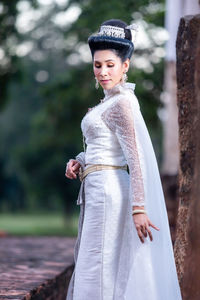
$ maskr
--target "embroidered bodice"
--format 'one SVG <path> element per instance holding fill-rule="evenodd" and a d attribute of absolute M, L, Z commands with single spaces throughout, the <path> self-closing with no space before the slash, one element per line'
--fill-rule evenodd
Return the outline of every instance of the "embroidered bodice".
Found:
<path fill-rule="evenodd" d="M 111 89 L 107 90 L 103 89 L 105 97 L 101 102 L 86 113 L 81 122 L 81 130 L 87 146 L 86 150 L 78 154 L 76 158 L 82 166 L 85 164 L 100 164 L 121 165 L 128 164 L 130 177 L 130 197 L 132 205 L 145 205 L 145 193 L 144 188 L 143 175 L 141 166 L 142 162 L 142 149 L 141 144 L 138 138 L 138 128 L 141 122 L 141 115 L 139 103 L 134 93 L 135 84 L 126 82 L 117 84 Z"/>

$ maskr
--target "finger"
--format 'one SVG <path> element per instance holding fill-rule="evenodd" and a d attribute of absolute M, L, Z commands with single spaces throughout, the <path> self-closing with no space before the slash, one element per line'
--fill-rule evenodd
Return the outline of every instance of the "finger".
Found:
<path fill-rule="evenodd" d="M 77 170 L 75 170 L 74 173 L 78 175 L 79 173 L 79 169 Z"/>
<path fill-rule="evenodd" d="M 141 231 L 146 238 L 147 236 L 146 227 L 145 226 L 141 226 Z"/>
<path fill-rule="evenodd" d="M 138 235 L 142 243 L 144 243 L 144 240 L 143 235 L 140 229 L 138 227 L 138 231 L 137 229 L 138 233 Z"/>
<path fill-rule="evenodd" d="M 67 163 L 66 170 L 67 173 L 69 171 L 72 176 L 74 176 L 75 179 L 76 176 L 73 175 L 76 174 L 79 172 L 80 164 L 80 163 L 75 160 L 73 160 L 73 162 L 72 160 L 70 165 L 70 162 Z"/>
<path fill-rule="evenodd" d="M 76 175 L 72 173 L 70 173 L 69 171 L 65 173 L 65 176 L 68 178 L 72 179 L 76 178 Z"/>
<path fill-rule="evenodd" d="M 154 224 L 150 222 L 149 225 L 150 226 L 159 231 L 160 229 L 154 225 Z"/>
<path fill-rule="evenodd" d="M 73 168 L 68 167 L 65 171 L 65 173 L 71 177 L 71 176 L 74 177 L 74 173 L 75 174 L 72 169 Z"/>
<path fill-rule="evenodd" d="M 64 176 L 68 177 L 66 178 L 73 179 L 71 176 L 67 175 Z"/>
<path fill-rule="evenodd" d="M 73 169 L 79 168 L 80 166 L 79 162 L 75 163 L 75 165 L 73 167 Z"/>
<path fill-rule="evenodd" d="M 74 168 L 72 167 L 70 168 L 69 166 L 66 171 L 67 174 L 71 177 L 76 178 L 77 177 L 75 173 L 72 169 Z"/>
<path fill-rule="evenodd" d="M 72 177 L 75 178 L 78 176 L 73 172 L 72 174 L 71 172 Z"/>
<path fill-rule="evenodd" d="M 75 176 L 76 178 L 76 176 L 75 172 L 71 169 L 69 169 L 68 172 L 68 174 L 74 177 Z"/>
<path fill-rule="evenodd" d="M 70 159 L 66 165 L 70 167 L 73 165 L 74 161 L 75 160 Z"/>
<path fill-rule="evenodd" d="M 74 178 L 70 175 L 66 173 L 65 172 L 65 176 L 70 179 L 72 179 Z"/>
<path fill-rule="evenodd" d="M 66 165 L 66 170 L 69 169 L 71 169 L 76 161 L 72 159 L 70 159 Z"/>
<path fill-rule="evenodd" d="M 72 168 L 73 172 L 77 174 L 79 171 L 80 165 L 78 164 L 74 165 Z"/>
<path fill-rule="evenodd" d="M 147 227 L 147 231 L 149 235 L 150 240 L 153 241 L 153 237 L 150 229 L 148 228 Z"/>

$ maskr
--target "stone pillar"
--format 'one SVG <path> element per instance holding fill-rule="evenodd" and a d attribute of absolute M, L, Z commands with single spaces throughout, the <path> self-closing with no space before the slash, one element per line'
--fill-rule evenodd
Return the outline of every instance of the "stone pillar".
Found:
<path fill-rule="evenodd" d="M 199 191 L 200 187 L 200 161 L 199 157 L 200 145 L 200 131 L 199 127 L 200 117 L 200 51 L 200 14 L 193 16 L 186 16 L 181 18 L 178 33 L 176 46 L 177 48 L 177 99 L 179 110 L 179 114 L 178 118 L 179 124 L 180 162 L 179 169 L 179 206 L 177 224 L 176 239 L 174 247 L 174 251 L 179 279 L 184 300 L 189 299 L 195 300 L 200 298 L 194 296 L 198 289 L 200 290 L 198 265 L 200 262 L 200 213 Z"/>
<path fill-rule="evenodd" d="M 197 106 L 197 122 L 196 139 L 196 147 L 195 168 L 193 186 L 192 197 L 192 201 L 189 208 L 188 215 L 188 244 L 187 255 L 185 258 L 184 269 L 183 284 L 183 291 L 184 299 L 188 299 L 199 300 L 200 298 L 200 284 L 199 286 L 200 270 L 199 266 L 200 260 L 200 32 L 198 38 L 198 44 L 197 54 L 195 60 L 196 64 L 194 78 L 195 76 L 195 87 L 196 99 L 198 99 Z"/>

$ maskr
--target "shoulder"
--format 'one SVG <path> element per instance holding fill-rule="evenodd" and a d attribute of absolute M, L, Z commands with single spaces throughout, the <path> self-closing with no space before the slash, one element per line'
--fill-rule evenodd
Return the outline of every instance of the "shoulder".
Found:
<path fill-rule="evenodd" d="M 140 106 L 137 98 L 133 90 L 129 89 L 124 89 L 116 98 L 113 102 L 111 106 L 114 107 L 116 106 L 117 107 L 120 109 L 129 108 L 131 108 L 135 110 L 140 110 Z"/>

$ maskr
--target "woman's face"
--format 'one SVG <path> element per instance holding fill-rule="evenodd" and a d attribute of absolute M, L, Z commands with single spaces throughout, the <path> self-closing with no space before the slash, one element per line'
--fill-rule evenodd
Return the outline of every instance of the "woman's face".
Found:
<path fill-rule="evenodd" d="M 122 63 L 121 58 L 116 55 L 112 50 L 98 50 L 94 52 L 93 64 L 93 68 L 95 77 L 97 78 L 99 82 L 103 89 L 110 89 L 112 88 L 122 80 L 123 73 L 127 72 L 129 67 L 129 59 L 127 58 L 125 62 Z"/>

